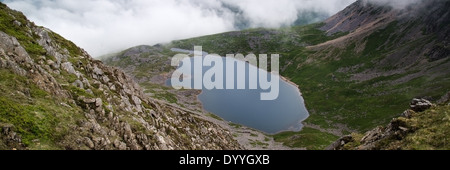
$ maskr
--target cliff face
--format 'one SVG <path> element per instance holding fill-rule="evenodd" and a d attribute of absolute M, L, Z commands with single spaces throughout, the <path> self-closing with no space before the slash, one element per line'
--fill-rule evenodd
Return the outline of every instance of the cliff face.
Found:
<path fill-rule="evenodd" d="M 21 13 L 10 9 L 5 4 L 0 4 L 0 138 L 0 149 L 137 149 L 240 149 L 239 145 L 232 138 L 229 132 L 210 122 L 206 121 L 187 111 L 154 100 L 145 96 L 141 88 L 131 79 L 121 71 L 115 68 L 103 65 L 102 62 L 94 60 L 84 51 L 55 33 L 45 28 L 36 26 Z"/>
<path fill-rule="evenodd" d="M 401 8 L 397 8 L 390 5 L 383 5 L 374 0 L 361 0 L 354 3 L 345 9 L 326 20 L 324 25 L 320 29 L 331 35 L 340 32 L 347 32 L 349 34 L 340 38 L 310 47 L 313 49 L 323 49 L 330 46 L 348 46 L 354 43 L 362 45 L 366 44 L 371 35 L 376 35 L 380 37 L 378 44 L 372 43 L 375 49 L 381 52 L 388 50 L 394 52 L 387 58 L 398 59 L 401 57 L 405 59 L 418 60 L 422 58 L 414 58 L 408 55 L 425 56 L 430 62 L 442 59 L 448 57 L 450 53 L 448 48 L 450 27 L 448 28 L 450 12 L 446 10 L 450 5 L 450 1 L 440 0 L 419 1 Z M 412 51 L 404 51 L 405 47 L 415 47 L 419 46 L 419 48 Z M 418 40 L 423 40 L 421 46 L 411 43 Z M 385 33 L 380 35 L 380 32 Z"/>
<path fill-rule="evenodd" d="M 336 40 L 355 40 L 362 38 L 387 27 L 394 27 L 391 34 L 396 34 L 403 35 L 398 43 L 400 44 L 417 39 L 419 39 L 429 34 L 435 34 L 440 35 L 436 38 L 440 41 L 444 41 L 442 44 L 448 43 L 449 35 L 448 36 L 449 28 L 445 27 L 449 22 L 449 17 L 450 13 L 446 10 L 450 5 L 450 1 L 442 0 L 416 1 L 416 3 L 411 3 L 400 8 L 393 6 L 394 2 L 386 4 L 381 3 L 376 0 L 359 0 L 333 16 L 324 21 L 325 24 L 319 29 L 326 31 L 327 34 L 331 35 L 340 32 L 347 32 L 350 34 Z M 394 39 L 398 37 L 388 37 Z"/>

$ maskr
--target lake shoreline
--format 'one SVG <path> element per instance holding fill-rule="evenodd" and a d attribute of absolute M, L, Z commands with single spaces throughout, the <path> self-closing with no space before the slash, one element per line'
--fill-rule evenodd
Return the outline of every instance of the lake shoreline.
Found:
<path fill-rule="evenodd" d="M 300 94 L 301 97 L 302 95 L 302 93 L 301 93 L 299 85 L 293 82 L 289 79 L 285 77 L 280 75 L 280 77 L 281 79 L 289 84 L 290 84 L 296 87 L 298 90 Z"/>
<path fill-rule="evenodd" d="M 204 90 L 199 90 L 200 92 L 195 95 L 196 103 L 201 103 L 197 107 L 200 115 L 204 118 L 229 130 L 233 135 L 236 140 L 243 146 L 247 149 L 284 149 L 282 150 L 291 149 L 305 149 L 303 148 L 292 148 L 284 145 L 280 143 L 274 141 L 273 136 L 277 134 L 289 131 L 298 132 L 302 130 L 304 126 L 302 122 L 309 117 L 309 113 L 306 108 L 305 103 L 298 85 L 291 81 L 287 78 L 280 75 L 276 75 L 281 79 L 279 79 L 280 83 L 287 83 L 282 87 L 288 90 L 295 90 L 289 88 L 295 88 L 296 93 L 295 96 L 301 97 L 302 101 L 299 103 L 305 107 L 307 116 L 297 122 L 286 129 L 281 130 L 274 133 L 265 132 L 255 128 L 251 128 L 245 125 L 239 124 L 232 121 L 226 120 L 220 116 L 213 112 L 211 112 L 205 109 L 205 106 L 201 99 L 201 95 L 206 93 Z M 293 96 L 295 92 L 290 92 Z M 272 72 L 268 72 L 269 74 L 273 74 Z M 183 51 L 188 52 L 189 50 Z M 212 116 L 209 114 L 213 114 Z"/>

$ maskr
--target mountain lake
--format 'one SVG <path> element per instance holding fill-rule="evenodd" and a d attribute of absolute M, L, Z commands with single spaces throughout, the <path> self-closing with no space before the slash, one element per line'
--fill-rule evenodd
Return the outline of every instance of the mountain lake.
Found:
<path fill-rule="evenodd" d="M 277 99 L 273 100 L 260 100 L 260 94 L 264 92 L 269 92 L 271 89 L 264 90 L 259 87 L 259 83 L 257 89 L 250 89 L 248 75 L 250 68 L 255 67 L 244 61 L 232 59 L 231 62 L 245 62 L 246 89 L 226 89 L 226 80 L 222 80 L 224 89 L 217 89 L 207 90 L 203 84 L 202 93 L 197 97 L 202 103 L 203 109 L 216 115 L 231 123 L 239 124 L 262 131 L 269 134 L 274 134 L 283 131 L 300 131 L 302 127 L 302 123 L 309 115 L 304 103 L 304 100 L 298 88 L 292 84 L 280 78 L 279 81 L 279 94 Z M 187 76 L 183 74 L 183 79 L 190 78 L 193 87 L 195 76 L 204 76 L 202 75 L 192 75 L 196 73 L 201 73 L 203 74 L 213 66 L 204 66 L 196 71 L 199 67 L 194 68 L 194 59 L 200 57 L 205 57 L 208 53 L 203 52 L 203 56 L 197 56 L 184 59 L 180 66 L 187 62 L 184 60 L 190 60 L 191 65 L 190 70 L 184 70 L 179 68 L 178 70 L 184 74 L 194 73 Z M 238 78 L 236 65 L 235 64 L 234 79 L 235 87 L 237 87 Z M 172 49 L 172 51 L 193 54 L 193 51 L 178 49 Z M 225 73 L 225 63 L 230 61 L 222 56 L 224 65 L 223 68 Z M 265 72 L 271 77 L 272 75 L 261 69 L 258 69 L 258 72 Z M 171 79 L 166 81 L 166 85 L 171 86 Z M 216 79 L 214 75 L 213 80 Z M 224 74 L 223 78 L 226 79 Z"/>

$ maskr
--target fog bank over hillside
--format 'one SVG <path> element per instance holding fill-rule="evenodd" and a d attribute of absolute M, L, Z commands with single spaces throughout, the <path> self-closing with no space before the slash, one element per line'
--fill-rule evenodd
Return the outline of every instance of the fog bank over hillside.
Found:
<path fill-rule="evenodd" d="M 382 5 L 388 5 L 393 7 L 397 9 L 402 9 L 410 5 L 411 5 L 423 2 L 423 0 L 365 0 L 368 2 L 377 3 L 375 4 Z"/>
<path fill-rule="evenodd" d="M 95 56 L 122 50 L 132 46 L 144 44 L 152 44 L 204 35 L 255 27 L 265 27 L 276 28 L 282 26 L 288 26 L 293 24 L 314 22 L 332 15 L 356 0 L 224 0 L 81 0 L 77 1 L 69 0 L 48 1 L 44 0 L 3 0 L 7 5 L 14 9 L 22 11 L 28 18 L 39 24 L 51 29 L 74 42 Z M 305 18 L 303 14 L 315 13 Z M 301 23 L 297 20 L 303 16 Z"/>

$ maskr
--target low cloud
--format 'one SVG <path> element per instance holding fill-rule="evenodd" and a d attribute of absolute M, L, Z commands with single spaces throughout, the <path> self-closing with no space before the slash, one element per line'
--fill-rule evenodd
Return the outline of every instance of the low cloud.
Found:
<path fill-rule="evenodd" d="M 222 0 L 226 3 L 232 4 L 238 7 L 243 10 L 243 15 L 250 23 L 250 27 L 270 27 L 274 28 L 282 26 L 289 25 L 296 21 L 299 13 L 307 11 L 308 12 L 315 12 L 322 13 L 326 15 L 330 16 L 336 13 L 341 10 L 356 0 Z"/>
<path fill-rule="evenodd" d="M 396 9 L 403 9 L 408 6 L 411 5 L 416 4 L 422 2 L 422 0 L 366 0 L 366 1 L 374 3 L 380 5 L 390 6 Z"/>
<path fill-rule="evenodd" d="M 115 52 L 137 45 L 162 43 L 177 39 L 187 38 L 235 30 L 242 28 L 257 27 L 267 27 L 274 28 L 293 24 L 298 18 L 299 13 L 307 11 L 317 12 L 330 16 L 356 0 L 224 0 L 80 0 L 76 1 L 68 0 L 49 1 L 45 0 L 4 0 L 3 2 L 12 8 L 24 12 L 28 18 L 38 24 L 49 28 L 76 43 L 94 56 Z"/>

